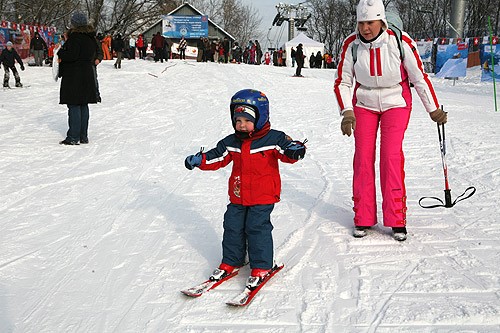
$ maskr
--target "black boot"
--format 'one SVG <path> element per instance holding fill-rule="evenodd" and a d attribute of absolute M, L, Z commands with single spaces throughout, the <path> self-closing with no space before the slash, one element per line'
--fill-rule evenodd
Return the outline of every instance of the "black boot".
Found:
<path fill-rule="evenodd" d="M 405 241 L 407 238 L 407 232 L 406 227 L 393 227 L 392 229 L 394 234 L 393 236 L 395 240 L 400 241 Z"/>

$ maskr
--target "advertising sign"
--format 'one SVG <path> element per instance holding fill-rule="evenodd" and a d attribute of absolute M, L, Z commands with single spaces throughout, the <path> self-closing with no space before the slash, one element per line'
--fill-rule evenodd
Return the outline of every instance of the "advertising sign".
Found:
<path fill-rule="evenodd" d="M 169 15 L 167 16 L 162 16 L 162 22 L 163 36 L 169 38 L 174 38 L 179 39 L 183 36 L 187 39 L 191 38 L 196 39 L 203 37 L 208 37 L 208 16 L 185 16 Z"/>
<path fill-rule="evenodd" d="M 500 80 L 500 44 L 482 44 L 481 47 L 481 64 L 482 72 L 481 81 L 493 81 L 493 73 L 495 73 L 495 80 Z M 494 66 L 492 64 L 492 60 L 491 57 L 493 52 Z"/>
<path fill-rule="evenodd" d="M 468 47 L 467 43 L 460 43 L 456 44 L 440 45 L 438 47 L 436 59 L 436 76 L 439 77 L 454 77 L 452 78 L 465 77 L 466 75 L 467 62 L 468 54 Z"/>

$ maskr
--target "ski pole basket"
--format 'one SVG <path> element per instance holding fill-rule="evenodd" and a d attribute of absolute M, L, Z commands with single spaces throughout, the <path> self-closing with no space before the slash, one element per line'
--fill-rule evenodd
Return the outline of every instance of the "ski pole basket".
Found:
<path fill-rule="evenodd" d="M 444 201 L 437 197 L 423 197 L 418 201 L 419 205 L 423 208 L 435 208 L 440 207 L 451 208 L 456 204 L 461 201 L 469 198 L 476 192 L 476 188 L 472 186 L 468 187 L 465 191 L 454 200 L 452 200 L 451 195 L 451 190 L 449 186 L 448 177 L 448 171 L 446 161 L 446 152 L 445 129 L 444 124 L 437 124 L 439 140 L 440 144 L 441 155 L 443 168 L 445 181 L 445 199 Z M 423 204 L 422 201 L 428 201 L 431 200 L 438 202 L 434 204 Z"/>

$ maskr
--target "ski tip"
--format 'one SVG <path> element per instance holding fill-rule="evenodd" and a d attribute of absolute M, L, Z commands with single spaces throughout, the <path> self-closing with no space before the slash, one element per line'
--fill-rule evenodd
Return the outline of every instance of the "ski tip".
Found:
<path fill-rule="evenodd" d="M 243 307 L 247 305 L 249 303 L 243 303 L 243 304 L 232 302 L 226 302 L 226 305 L 233 307 Z"/>
<path fill-rule="evenodd" d="M 180 292 L 184 295 L 188 297 L 195 298 L 199 297 L 203 294 L 198 294 L 190 292 L 186 290 L 181 290 Z"/>

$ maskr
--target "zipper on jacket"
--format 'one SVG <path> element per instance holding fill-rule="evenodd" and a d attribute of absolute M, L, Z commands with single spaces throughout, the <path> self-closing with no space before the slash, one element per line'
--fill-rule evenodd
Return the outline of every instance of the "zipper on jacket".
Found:
<path fill-rule="evenodd" d="M 373 71 L 377 88 L 379 88 L 379 84 L 378 80 L 379 74 L 380 74 L 378 70 L 379 68 L 379 63 L 381 68 L 381 60 L 377 55 L 377 49 L 373 47 L 373 43 L 370 43 L 370 55 L 371 56 L 373 51 Z M 376 89 L 379 106 L 379 110 L 382 111 L 381 89 Z"/>

